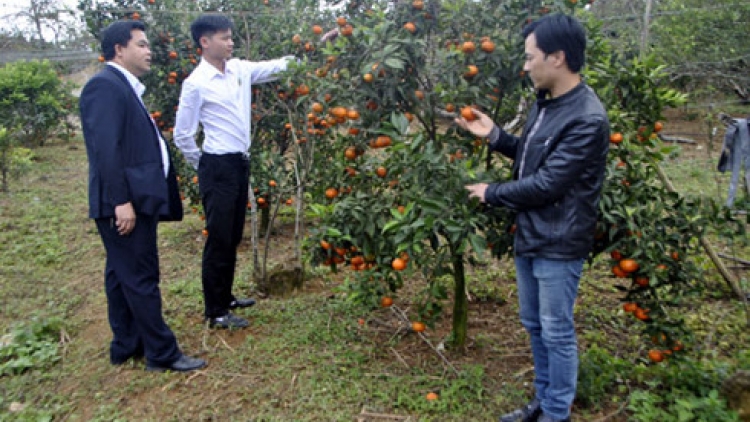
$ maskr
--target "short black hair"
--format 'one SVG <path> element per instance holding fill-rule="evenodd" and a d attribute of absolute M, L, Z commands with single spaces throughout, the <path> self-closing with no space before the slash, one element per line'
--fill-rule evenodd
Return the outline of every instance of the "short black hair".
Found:
<path fill-rule="evenodd" d="M 535 36 L 538 48 L 547 55 L 559 51 L 563 51 L 565 55 L 567 66 L 571 72 L 579 73 L 585 63 L 586 35 L 585 30 L 580 22 L 574 17 L 563 14 L 554 14 L 545 16 L 531 23 L 523 28 L 523 36 L 525 40 L 532 32 Z"/>
<path fill-rule="evenodd" d="M 193 40 L 196 46 L 200 47 L 200 37 L 207 36 L 209 37 L 219 31 L 234 29 L 233 21 L 225 15 L 218 13 L 208 13 L 200 16 L 192 23 L 190 29 Z"/>
<path fill-rule="evenodd" d="M 108 61 L 113 59 L 115 56 L 115 46 L 118 45 L 125 47 L 132 38 L 131 32 L 134 30 L 146 31 L 146 27 L 144 23 L 138 20 L 122 20 L 120 21 L 115 21 L 102 30 L 101 35 L 101 48 L 104 59 Z"/>

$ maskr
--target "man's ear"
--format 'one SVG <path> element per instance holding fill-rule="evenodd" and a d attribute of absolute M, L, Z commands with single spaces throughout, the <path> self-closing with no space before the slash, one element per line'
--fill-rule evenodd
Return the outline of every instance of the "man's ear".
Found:
<path fill-rule="evenodd" d="M 555 52 L 548 55 L 553 59 L 555 67 L 559 67 L 567 65 L 566 64 L 566 59 L 565 54 L 563 50 L 559 50 Z"/>

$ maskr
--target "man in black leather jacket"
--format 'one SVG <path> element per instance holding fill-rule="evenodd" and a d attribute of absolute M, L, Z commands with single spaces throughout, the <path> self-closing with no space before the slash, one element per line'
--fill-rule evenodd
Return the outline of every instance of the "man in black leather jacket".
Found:
<path fill-rule="evenodd" d="M 609 124 L 606 111 L 595 93 L 582 80 L 580 72 L 585 60 L 586 35 L 582 25 L 572 17 L 564 15 L 549 15 L 524 27 L 525 49 L 525 70 L 533 83 L 538 96 L 520 138 L 502 131 L 483 113 L 475 111 L 476 119 L 471 122 L 459 117 L 455 123 L 476 135 L 489 138 L 490 149 L 514 159 L 513 181 L 467 185 L 469 195 L 491 205 L 507 207 L 517 212 L 514 248 L 521 321 L 530 335 L 535 369 L 535 397 L 529 404 L 500 417 L 501 422 L 522 421 L 568 421 L 576 389 L 578 355 L 573 313 L 583 263 L 591 250 L 609 143 Z"/>

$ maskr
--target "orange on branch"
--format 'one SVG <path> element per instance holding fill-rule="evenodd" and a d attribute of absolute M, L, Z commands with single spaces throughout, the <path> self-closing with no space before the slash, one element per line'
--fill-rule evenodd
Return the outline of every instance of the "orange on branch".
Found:
<path fill-rule="evenodd" d="M 633 259 L 629 258 L 625 258 L 627 259 L 622 259 L 619 263 L 619 267 L 626 273 L 632 273 L 638 270 L 639 269 L 639 265 L 637 261 Z"/>
<path fill-rule="evenodd" d="M 401 271 L 405 269 L 407 265 L 405 261 L 403 259 L 399 258 L 395 258 L 392 262 L 392 268 L 397 271 Z"/>
<path fill-rule="evenodd" d="M 469 122 L 472 121 L 476 120 L 476 116 L 471 106 L 466 106 L 462 108 L 460 113 L 462 118 Z"/>

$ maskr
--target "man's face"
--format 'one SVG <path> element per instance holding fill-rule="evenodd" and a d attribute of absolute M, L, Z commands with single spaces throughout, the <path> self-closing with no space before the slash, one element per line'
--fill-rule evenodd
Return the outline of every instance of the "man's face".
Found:
<path fill-rule="evenodd" d="M 148 40 L 144 31 L 135 29 L 131 31 L 131 38 L 126 46 L 116 45 L 116 50 L 115 61 L 137 77 L 139 77 L 149 71 L 151 66 L 151 52 Z"/>
<path fill-rule="evenodd" d="M 551 89 L 554 84 L 554 80 L 555 68 L 554 63 L 556 58 L 552 55 L 546 55 L 543 51 L 538 48 L 535 35 L 536 34 L 532 33 L 525 39 L 525 57 L 524 70 L 530 78 L 536 90 L 545 89 Z"/>
<path fill-rule="evenodd" d="M 209 36 L 204 36 L 199 40 L 201 41 L 202 53 L 204 57 L 215 60 L 226 60 L 232 57 L 234 44 L 232 38 L 232 32 L 230 28 L 225 30 L 220 30 Z"/>

